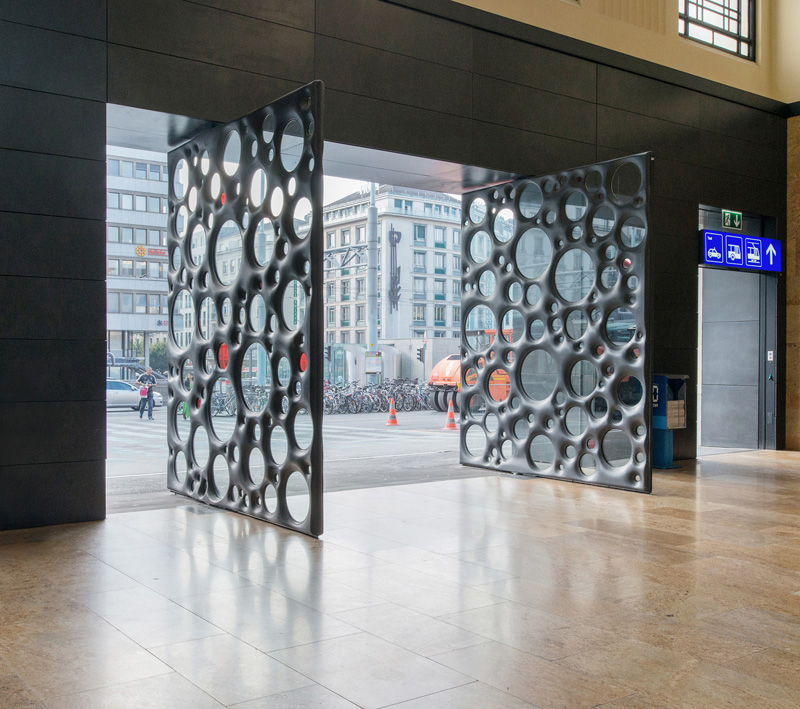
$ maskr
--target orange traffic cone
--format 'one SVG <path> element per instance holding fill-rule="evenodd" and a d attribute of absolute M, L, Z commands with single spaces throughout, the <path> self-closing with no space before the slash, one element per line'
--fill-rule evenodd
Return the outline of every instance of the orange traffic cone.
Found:
<path fill-rule="evenodd" d="M 389 426 L 395 426 L 399 425 L 397 420 L 395 407 L 395 403 L 393 398 L 391 397 L 389 414 L 387 423 L 384 425 Z"/>
<path fill-rule="evenodd" d="M 446 424 L 443 430 L 457 430 L 457 428 L 454 414 L 453 401 L 451 397 L 449 400 L 447 415 L 446 418 Z"/>

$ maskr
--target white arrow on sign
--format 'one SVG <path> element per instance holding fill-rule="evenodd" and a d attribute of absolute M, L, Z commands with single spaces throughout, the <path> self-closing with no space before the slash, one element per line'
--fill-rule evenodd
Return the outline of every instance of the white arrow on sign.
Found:
<path fill-rule="evenodd" d="M 776 250 L 772 244 L 770 244 L 767 249 L 766 252 L 768 256 L 769 254 L 770 265 L 773 265 L 773 258 L 776 254 Z"/>

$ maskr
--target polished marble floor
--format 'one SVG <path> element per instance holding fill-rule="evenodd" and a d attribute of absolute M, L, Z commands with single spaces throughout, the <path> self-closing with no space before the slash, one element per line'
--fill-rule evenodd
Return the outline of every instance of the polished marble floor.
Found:
<path fill-rule="evenodd" d="M 242 517 L 194 505 L 111 515 L 105 522 L 0 533 L 0 707 L 157 708 L 251 707 L 291 708 L 401 707 L 405 709 L 521 709 L 525 707 L 704 707 L 800 707 L 800 454 L 762 452 L 715 456 L 655 476 L 654 495 L 646 496 L 547 480 L 488 477 L 331 493 L 326 496 L 326 534 L 317 541 Z"/>

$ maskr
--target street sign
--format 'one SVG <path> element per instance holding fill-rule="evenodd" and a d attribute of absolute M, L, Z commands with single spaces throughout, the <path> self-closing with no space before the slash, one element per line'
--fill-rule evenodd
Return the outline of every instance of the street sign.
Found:
<path fill-rule="evenodd" d="M 780 240 L 705 230 L 702 233 L 702 260 L 705 265 L 760 271 L 781 272 L 782 257 Z"/>
<path fill-rule="evenodd" d="M 743 222 L 742 217 L 742 213 L 728 210 L 722 210 L 722 224 L 724 229 L 734 229 L 738 230 L 742 229 Z"/>

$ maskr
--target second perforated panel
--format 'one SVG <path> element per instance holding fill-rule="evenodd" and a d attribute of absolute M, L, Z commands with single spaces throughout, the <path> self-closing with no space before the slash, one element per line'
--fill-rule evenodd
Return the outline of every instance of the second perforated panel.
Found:
<path fill-rule="evenodd" d="M 170 450 L 167 486 L 175 492 L 316 536 L 322 533 L 322 236 L 322 85 L 316 81 L 237 121 L 205 132 L 170 153 L 169 281 L 170 299 L 168 438 Z"/>
<path fill-rule="evenodd" d="M 651 489 L 648 428 L 650 420 L 645 289 L 647 258 L 649 155 L 644 154 L 470 193 L 463 198 L 462 311 L 461 463 L 503 471 L 533 474 L 647 492 Z"/>

